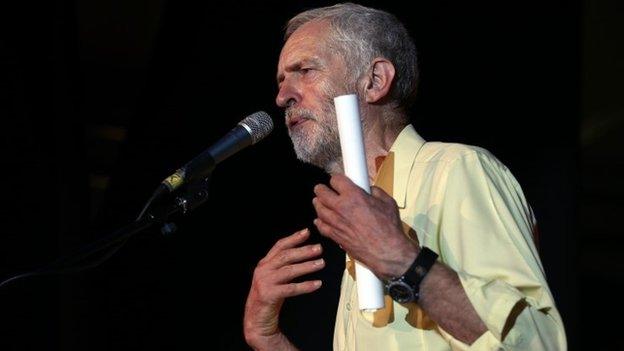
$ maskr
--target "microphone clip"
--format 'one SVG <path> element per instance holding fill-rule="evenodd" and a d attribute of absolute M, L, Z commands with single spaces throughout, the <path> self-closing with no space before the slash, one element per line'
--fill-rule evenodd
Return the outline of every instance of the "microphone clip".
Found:
<path fill-rule="evenodd" d="M 183 214 L 187 214 L 207 201 L 209 193 L 209 185 L 211 173 L 202 180 L 187 184 L 186 188 L 183 194 L 175 198 L 175 203 L 181 210 Z"/>
<path fill-rule="evenodd" d="M 203 204 L 208 199 L 210 178 L 212 173 L 208 171 L 201 180 L 196 179 L 195 181 L 185 183 L 179 190 L 183 190 L 182 194 L 172 197 L 166 184 L 161 183 L 141 212 L 136 221 L 143 219 L 145 217 L 161 225 L 161 233 L 166 236 L 170 236 L 177 231 L 177 226 L 172 222 L 168 221 L 169 216 L 177 212 L 181 212 L 185 215 Z"/>

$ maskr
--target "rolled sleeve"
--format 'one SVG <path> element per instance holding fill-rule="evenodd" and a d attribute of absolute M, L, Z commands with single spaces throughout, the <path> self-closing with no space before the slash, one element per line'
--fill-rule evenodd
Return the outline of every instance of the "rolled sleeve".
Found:
<path fill-rule="evenodd" d="M 489 329 L 470 345 L 461 342 L 443 330 L 439 331 L 448 340 L 453 350 L 528 350 L 532 351 L 549 350 L 563 350 L 567 348 L 564 330 L 559 314 L 554 307 L 540 307 L 539 303 L 532 298 L 528 298 L 518 290 L 500 281 L 488 281 L 462 272 L 458 272 L 459 279 L 471 303 L 486 326 Z M 522 305 L 522 310 L 512 312 L 521 300 L 527 303 Z M 520 312 L 517 316 L 514 312 Z"/>
<path fill-rule="evenodd" d="M 452 340 L 455 349 L 468 350 L 558 350 L 566 348 L 565 335 L 562 323 L 547 285 L 543 270 L 532 238 L 534 219 L 520 187 L 509 171 L 486 150 L 470 150 L 448 164 L 448 175 L 440 219 L 439 246 L 442 261 L 456 271 L 469 300 L 488 330 L 470 346 L 462 344 L 456 340 Z M 522 300 L 526 303 L 521 311 L 513 309 Z"/>
<path fill-rule="evenodd" d="M 489 281 L 475 277 L 463 272 L 457 272 L 458 276 L 467 295 L 473 307 L 490 332 L 496 340 L 502 341 L 503 334 L 503 330 L 514 306 L 526 297 L 520 291 L 500 281 Z"/>

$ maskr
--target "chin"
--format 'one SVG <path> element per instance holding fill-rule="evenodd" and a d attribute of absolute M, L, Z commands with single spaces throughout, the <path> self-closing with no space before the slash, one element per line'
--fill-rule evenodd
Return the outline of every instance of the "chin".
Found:
<path fill-rule="evenodd" d="M 314 164 L 315 153 L 311 147 L 307 145 L 301 143 L 297 143 L 293 142 L 294 148 L 297 158 L 303 162 L 307 163 Z"/>
<path fill-rule="evenodd" d="M 300 160 L 307 162 L 306 159 L 312 159 L 318 148 L 317 139 L 312 135 L 310 135 L 314 133 L 307 133 L 301 130 L 295 132 L 289 131 L 289 135 L 294 148 L 295 152 Z"/>

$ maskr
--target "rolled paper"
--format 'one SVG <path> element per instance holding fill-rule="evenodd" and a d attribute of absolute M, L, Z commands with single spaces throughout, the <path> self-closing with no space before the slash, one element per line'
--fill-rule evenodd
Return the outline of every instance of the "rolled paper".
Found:
<path fill-rule="evenodd" d="M 366 160 L 362 129 L 357 98 L 355 94 L 337 96 L 334 99 L 345 175 L 349 178 L 356 184 L 370 194 L 371 191 Z M 382 281 L 375 276 L 366 266 L 356 261 L 355 267 L 359 309 L 369 312 L 384 308 L 384 297 Z"/>

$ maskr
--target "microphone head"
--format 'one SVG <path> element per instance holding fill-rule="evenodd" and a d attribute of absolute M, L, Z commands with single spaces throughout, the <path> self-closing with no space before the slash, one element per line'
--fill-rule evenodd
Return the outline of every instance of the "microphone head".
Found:
<path fill-rule="evenodd" d="M 237 124 L 244 127 L 250 134 L 252 138 L 252 145 L 263 139 L 265 137 L 272 131 L 273 127 L 273 123 L 272 119 L 266 112 L 262 111 L 258 111 L 246 117 L 241 121 Z"/>

